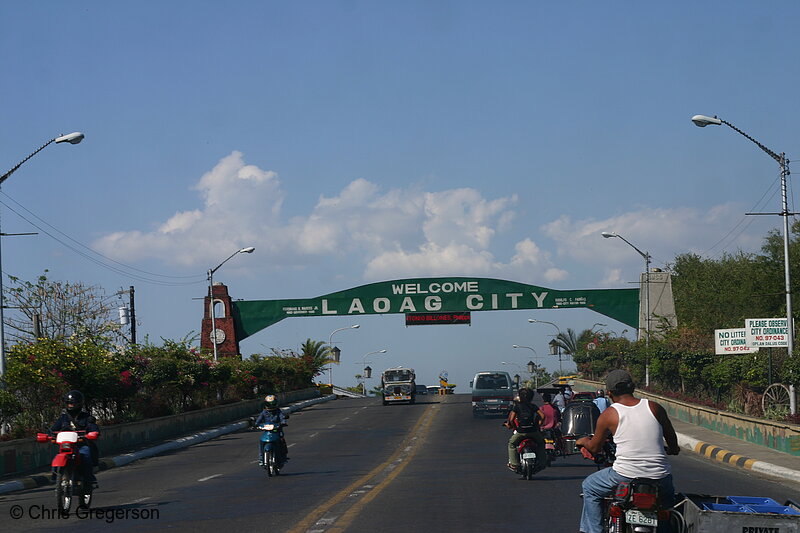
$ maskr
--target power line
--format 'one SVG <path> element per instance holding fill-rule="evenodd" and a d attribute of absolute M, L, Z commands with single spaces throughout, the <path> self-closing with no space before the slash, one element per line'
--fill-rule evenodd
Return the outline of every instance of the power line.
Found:
<path fill-rule="evenodd" d="M 94 257 L 61 239 L 40 225 L 25 216 L 5 202 L 0 200 L 0 204 L 63 246 L 95 264 L 113 272 L 147 283 L 165 286 L 181 286 L 205 283 L 206 279 L 205 273 L 191 276 L 173 276 L 160 274 L 147 271 L 122 263 L 106 256 L 87 246 L 66 234 L 20 204 L 0 190 L 0 195 L 8 199 L 45 225 L 75 244 L 102 259 Z M 168 281 L 153 278 L 181 279 L 194 281 Z"/>

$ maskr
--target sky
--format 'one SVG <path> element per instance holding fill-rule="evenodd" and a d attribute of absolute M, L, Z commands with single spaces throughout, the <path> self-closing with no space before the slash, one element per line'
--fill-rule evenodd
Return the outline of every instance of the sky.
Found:
<path fill-rule="evenodd" d="M 3 184 L 0 193 L 0 226 L 4 233 L 39 233 L 2 238 L 2 273 L 32 281 L 46 270 L 51 279 L 98 286 L 113 302 L 128 303 L 115 293 L 135 286 L 138 341 L 194 338 L 200 330 L 208 271 L 242 247 L 255 246 L 255 253 L 236 255 L 214 274 L 236 300 L 309 298 L 378 281 L 455 276 L 504 279 L 561 290 L 635 287 L 644 266 L 642 257 L 620 239 L 603 239 L 600 232 L 613 230 L 653 257 L 652 267 L 663 268 L 684 252 L 714 257 L 739 251 L 757 252 L 767 232 L 781 226 L 780 216 L 745 216 L 745 212 L 780 211 L 779 166 L 750 141 L 725 126 L 696 128 L 689 119 L 695 114 L 718 115 L 789 159 L 800 152 L 797 99 L 800 4 L 794 2 L 684 1 L 656 3 L 420 1 L 191 1 L 118 3 L 7 0 L 1 4 L 0 172 L 5 172 L 51 138 L 77 130 L 87 137 L 78 145 L 52 144 L 30 159 Z M 557 330 L 594 328 L 633 338 L 629 327 L 587 309 L 473 312 L 471 325 L 405 327 L 403 315 L 289 318 L 250 337 L 240 344 L 243 355 L 298 348 L 307 338 L 328 342 L 332 331 L 358 323 L 360 327 L 333 335 L 343 361 L 332 370 L 335 384 L 352 385 L 365 362 L 377 371 L 399 364 L 416 368 L 419 383 L 434 384 L 443 370 L 463 393 L 476 371 L 500 369 L 522 374 L 529 359 L 558 371 L 558 357 L 548 355 L 547 344 Z"/>

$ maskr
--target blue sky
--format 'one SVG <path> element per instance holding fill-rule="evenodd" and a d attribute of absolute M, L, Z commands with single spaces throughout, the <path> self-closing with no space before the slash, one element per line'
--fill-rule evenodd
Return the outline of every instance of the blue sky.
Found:
<path fill-rule="evenodd" d="M 0 52 L 2 127 L 0 131 L 0 165 L 4 172 L 52 137 L 79 129 L 87 135 L 81 145 L 51 145 L 19 169 L 1 188 L 0 219 L 4 233 L 35 231 L 33 214 L 67 236 L 124 265 L 101 266 L 44 234 L 2 240 L 3 273 L 32 280 L 48 268 L 50 278 L 102 286 L 108 294 L 135 285 L 139 337 L 180 339 L 200 328 L 206 272 L 240 247 L 256 246 L 255 253 L 230 260 L 215 276 L 239 299 L 309 298 L 375 281 L 426 276 L 494 277 L 560 289 L 632 287 L 644 265 L 641 257 L 619 240 L 602 239 L 600 231 L 616 231 L 653 256 L 653 266 L 662 267 L 680 253 L 693 252 L 714 257 L 726 251 L 757 251 L 767 230 L 780 226 L 779 217 L 744 217 L 745 212 L 779 210 L 778 165 L 754 145 L 728 128 L 696 128 L 689 120 L 693 114 L 719 115 L 775 151 L 797 154 L 798 6 L 796 2 L 676 2 L 665 3 L 407 2 L 142 2 L 126 5 L 104 2 L 11 1 L 0 4 Z M 347 385 L 367 352 L 383 349 L 372 368 L 401 364 L 416 366 L 420 382 L 431 383 L 445 369 L 462 392 L 475 371 L 527 363 L 532 352 L 510 348 L 514 344 L 533 346 L 551 371 L 559 366 L 545 348 L 554 327 L 526 322 L 530 316 L 579 331 L 600 322 L 619 334 L 626 326 L 585 309 L 473 313 L 472 326 L 405 327 L 402 315 L 361 317 L 359 329 L 335 334 L 344 362 L 333 371 Z M 355 322 L 345 317 L 288 319 L 242 342 L 243 354 L 298 346 L 307 338 L 327 341 L 331 331 Z"/>

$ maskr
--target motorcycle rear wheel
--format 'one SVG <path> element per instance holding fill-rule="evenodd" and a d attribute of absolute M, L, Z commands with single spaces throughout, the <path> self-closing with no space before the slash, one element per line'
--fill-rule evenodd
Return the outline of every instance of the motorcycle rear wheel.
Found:
<path fill-rule="evenodd" d="M 526 459 L 522 461 L 522 468 L 523 478 L 527 480 L 532 480 L 534 473 L 534 467 L 533 463 L 530 459 Z"/>
<path fill-rule="evenodd" d="M 74 466 L 70 464 L 59 468 L 56 484 L 56 492 L 57 508 L 60 515 L 65 516 L 69 514 L 72 503 L 75 482 L 74 475 Z"/>

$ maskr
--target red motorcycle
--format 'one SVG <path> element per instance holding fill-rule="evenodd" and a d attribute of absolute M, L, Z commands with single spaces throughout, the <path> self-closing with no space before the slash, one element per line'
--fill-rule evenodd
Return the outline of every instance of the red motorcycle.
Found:
<path fill-rule="evenodd" d="M 99 432 L 73 431 L 61 431 L 52 436 L 42 432 L 37 434 L 37 442 L 52 442 L 58 445 L 58 452 L 52 461 L 53 474 L 56 480 L 56 490 L 57 508 L 61 514 L 65 516 L 69 514 L 74 498 L 78 499 L 78 508 L 90 508 L 93 486 L 88 486 L 84 481 L 84 458 L 79 452 L 79 448 L 86 444 L 86 440 L 96 440 L 99 436 Z"/>
<path fill-rule="evenodd" d="M 604 530 L 610 533 L 647 532 L 655 533 L 659 523 L 671 521 L 671 512 L 660 505 L 659 486 L 657 480 L 638 478 L 628 482 L 622 482 L 617 486 L 614 496 L 606 500 L 604 510 Z"/>

